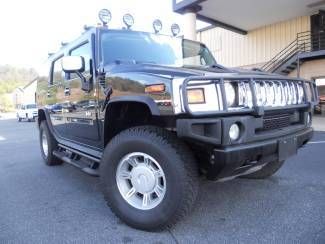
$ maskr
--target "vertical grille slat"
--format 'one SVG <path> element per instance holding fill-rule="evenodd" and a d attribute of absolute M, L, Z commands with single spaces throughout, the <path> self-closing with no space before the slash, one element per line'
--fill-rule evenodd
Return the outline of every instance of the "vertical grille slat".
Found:
<path fill-rule="evenodd" d="M 278 80 L 253 80 L 254 86 L 254 90 L 257 100 L 257 105 L 260 106 L 271 107 L 293 105 L 301 104 L 304 102 L 303 97 L 303 85 L 301 82 L 290 80 Z"/>

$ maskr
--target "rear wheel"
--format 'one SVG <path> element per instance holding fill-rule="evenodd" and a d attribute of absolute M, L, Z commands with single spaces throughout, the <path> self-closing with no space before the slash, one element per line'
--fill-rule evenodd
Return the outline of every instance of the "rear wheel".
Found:
<path fill-rule="evenodd" d="M 105 199 L 115 214 L 132 227 L 145 230 L 152 230 L 161 229 L 172 225 L 189 212 L 195 201 L 198 191 L 198 171 L 196 163 L 192 154 L 185 145 L 172 134 L 162 129 L 154 127 L 136 127 L 124 131 L 111 140 L 105 149 L 100 168 L 100 173 Z"/>
<path fill-rule="evenodd" d="M 59 165 L 63 163 L 62 161 L 53 155 L 53 151 L 58 148 L 57 147 L 57 143 L 55 139 L 48 128 L 47 122 L 46 121 L 42 121 L 39 130 L 39 138 L 40 144 L 41 154 L 45 163 L 50 166 L 57 165 Z"/>
<path fill-rule="evenodd" d="M 276 173 L 282 166 L 283 165 L 285 161 L 274 161 L 269 163 L 260 170 L 248 175 L 241 176 L 241 178 L 254 179 L 264 179 L 269 177 Z"/>

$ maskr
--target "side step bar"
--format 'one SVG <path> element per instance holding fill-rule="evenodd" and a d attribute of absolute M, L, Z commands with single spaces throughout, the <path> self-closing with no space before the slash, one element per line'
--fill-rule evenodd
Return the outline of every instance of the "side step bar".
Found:
<path fill-rule="evenodd" d="M 81 158 L 82 156 L 83 155 L 79 155 L 73 152 L 65 151 L 53 151 L 53 153 L 56 157 L 60 159 L 66 163 L 70 164 L 80 169 L 84 172 L 92 176 L 96 177 L 100 176 L 99 175 L 98 169 L 93 167 L 89 164 L 87 162 L 83 162 Z M 95 162 L 96 164 L 98 163 L 96 162 Z"/>

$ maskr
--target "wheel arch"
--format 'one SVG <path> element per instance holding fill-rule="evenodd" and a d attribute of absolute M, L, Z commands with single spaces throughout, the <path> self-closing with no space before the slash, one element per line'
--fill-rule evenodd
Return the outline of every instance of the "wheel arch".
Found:
<path fill-rule="evenodd" d="M 38 109 L 38 122 L 37 120 L 38 124 L 38 128 L 40 126 L 41 122 L 45 120 L 46 122 L 47 118 L 46 120 L 46 115 L 44 109 Z"/>
<path fill-rule="evenodd" d="M 105 113 L 105 117 L 103 126 L 104 136 L 104 146 L 117 134 L 121 131 L 128 128 L 135 126 L 146 125 L 151 125 L 155 124 L 154 119 L 160 116 L 160 112 L 157 105 L 152 98 L 143 96 L 126 96 L 128 97 L 116 98 L 112 99 L 108 104 Z"/>

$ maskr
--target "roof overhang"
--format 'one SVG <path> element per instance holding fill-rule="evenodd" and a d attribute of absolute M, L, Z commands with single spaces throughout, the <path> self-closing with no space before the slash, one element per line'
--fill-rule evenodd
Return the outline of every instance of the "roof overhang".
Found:
<path fill-rule="evenodd" d="M 197 13 L 197 19 L 207 22 L 214 26 L 218 26 L 241 34 L 247 34 L 248 31 L 264 26 L 302 16 L 311 15 L 318 12 L 320 10 L 325 10 L 325 0 L 271 0 L 267 1 L 255 0 L 247 0 L 243 1 L 233 0 L 173 0 L 173 9 L 175 12 L 183 14 L 189 11 L 193 11 Z"/>

